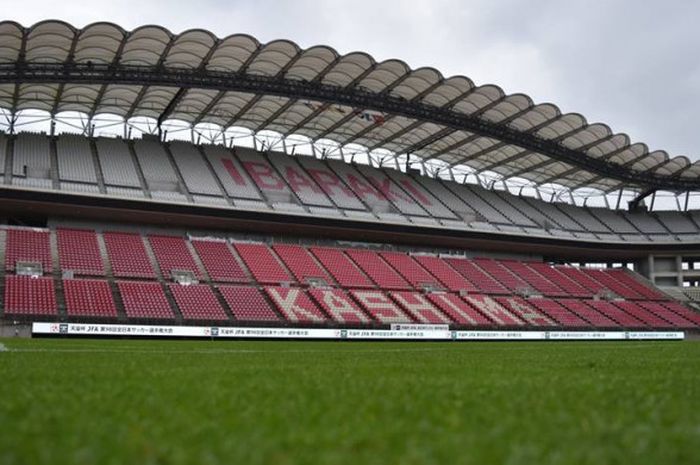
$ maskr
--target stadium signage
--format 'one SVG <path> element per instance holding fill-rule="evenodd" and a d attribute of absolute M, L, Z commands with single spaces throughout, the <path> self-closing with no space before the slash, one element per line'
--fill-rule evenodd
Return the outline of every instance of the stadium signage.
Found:
<path fill-rule="evenodd" d="M 567 331 L 451 331 L 439 325 L 400 325 L 400 329 L 386 330 L 302 328 L 269 328 L 137 325 L 58 323 L 35 322 L 32 326 L 32 333 L 38 335 L 95 336 L 162 337 L 182 337 L 232 339 L 316 339 L 339 340 L 440 340 L 444 341 L 525 340 L 681 340 L 685 338 L 684 332 L 678 331 L 655 332 L 591 331 L 574 332 Z"/>
<path fill-rule="evenodd" d="M 396 323 L 391 325 L 391 330 L 394 331 L 449 331 L 449 325 L 443 324 L 400 324 Z"/>

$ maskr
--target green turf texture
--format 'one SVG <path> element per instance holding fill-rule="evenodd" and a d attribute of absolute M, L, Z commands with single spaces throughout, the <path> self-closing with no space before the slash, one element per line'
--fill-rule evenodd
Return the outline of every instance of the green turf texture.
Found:
<path fill-rule="evenodd" d="M 89 340 L 0 340 L 8 350 L 0 353 L 0 464 L 227 464 L 402 464 L 687 464 L 700 462 L 700 342 L 452 343 L 412 343 Z"/>

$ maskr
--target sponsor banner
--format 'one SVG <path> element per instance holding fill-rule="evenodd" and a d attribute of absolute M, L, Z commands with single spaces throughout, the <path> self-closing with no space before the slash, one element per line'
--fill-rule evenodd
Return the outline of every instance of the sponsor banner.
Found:
<path fill-rule="evenodd" d="M 573 331 L 550 331 L 548 334 L 548 339 L 553 340 L 622 340 L 626 339 L 626 333 L 621 331 L 583 331 L 579 332 Z"/>
<path fill-rule="evenodd" d="M 669 331 L 665 332 L 627 332 L 627 338 L 633 340 L 683 340 L 685 337 L 685 333 L 680 331 Z"/>
<path fill-rule="evenodd" d="M 394 323 L 396 324 L 391 324 L 391 330 L 394 331 L 449 331 L 449 325 L 443 324 L 398 324 Z"/>
<path fill-rule="evenodd" d="M 176 326 L 140 325 L 57 323 L 34 322 L 32 326 L 32 334 L 107 336 L 166 337 L 246 338 L 293 339 L 378 340 L 445 340 L 463 341 L 474 340 L 558 340 L 683 340 L 685 336 L 684 332 L 678 331 L 654 332 L 588 331 L 575 332 L 571 331 L 452 331 L 441 329 L 442 325 L 400 325 L 400 330 L 331 329 L 315 328 L 275 328 Z"/>
<path fill-rule="evenodd" d="M 122 336 L 175 337 L 211 337 L 211 327 L 182 326 L 127 325 L 109 324 L 88 324 L 66 323 L 33 323 L 31 331 L 35 334 L 62 334 L 71 335 Z"/>
<path fill-rule="evenodd" d="M 268 338 L 291 339 L 340 339 L 342 330 L 336 329 L 307 329 L 285 328 L 259 328 L 237 327 L 220 327 L 211 329 L 216 331 L 214 337 L 225 338 Z"/>
<path fill-rule="evenodd" d="M 387 330 L 346 330 L 346 339 L 380 339 L 403 340 L 451 340 L 451 332 L 448 330 L 414 330 L 408 331 L 403 329 L 399 331 Z"/>
<path fill-rule="evenodd" d="M 543 340 L 547 339 L 546 332 L 532 331 L 454 331 L 453 336 L 454 340 Z"/>

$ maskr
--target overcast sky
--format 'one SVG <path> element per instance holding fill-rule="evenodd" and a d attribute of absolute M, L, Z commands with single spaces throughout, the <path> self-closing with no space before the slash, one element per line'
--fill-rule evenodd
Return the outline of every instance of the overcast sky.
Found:
<path fill-rule="evenodd" d="M 647 142 L 651 150 L 663 149 L 672 154 L 700 158 L 700 2 L 689 0 L 643 1 L 469 0 L 384 0 L 322 1 L 212 0 L 182 1 L 121 0 L 5 1 L 2 7 L 3 17 L 28 25 L 43 19 L 58 18 L 79 26 L 103 19 L 130 29 L 144 24 L 160 24 L 177 33 L 195 27 L 208 29 L 220 36 L 245 32 L 264 42 L 280 38 L 291 39 L 303 47 L 319 44 L 331 45 L 342 53 L 358 50 L 367 51 L 377 59 L 400 58 L 412 67 L 433 66 L 446 75 L 464 74 L 479 84 L 496 83 L 508 93 L 525 92 L 537 102 L 553 102 L 565 112 L 580 112 L 591 122 L 599 121 L 609 124 L 614 131 L 630 134 L 632 141 Z"/>

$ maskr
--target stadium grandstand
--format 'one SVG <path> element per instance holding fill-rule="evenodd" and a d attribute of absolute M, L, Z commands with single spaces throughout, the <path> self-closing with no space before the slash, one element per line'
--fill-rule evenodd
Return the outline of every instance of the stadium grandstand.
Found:
<path fill-rule="evenodd" d="M 241 34 L 220 38 L 202 29 L 176 34 L 154 25 L 128 31 L 104 21 L 79 28 L 52 19 L 29 26 L 0 21 L 0 262 L 0 316 L 6 325 L 32 322 L 275 328 L 389 329 L 393 325 L 431 325 L 456 330 L 699 331 L 700 315 L 700 163 L 652 150 L 607 127 L 520 94 L 505 94 L 496 84 L 477 85 L 465 76 L 446 77 L 432 68 L 411 69 L 399 59 L 378 62 L 362 51 L 341 55 L 327 45 L 303 49 L 286 39 L 263 43 Z"/>

